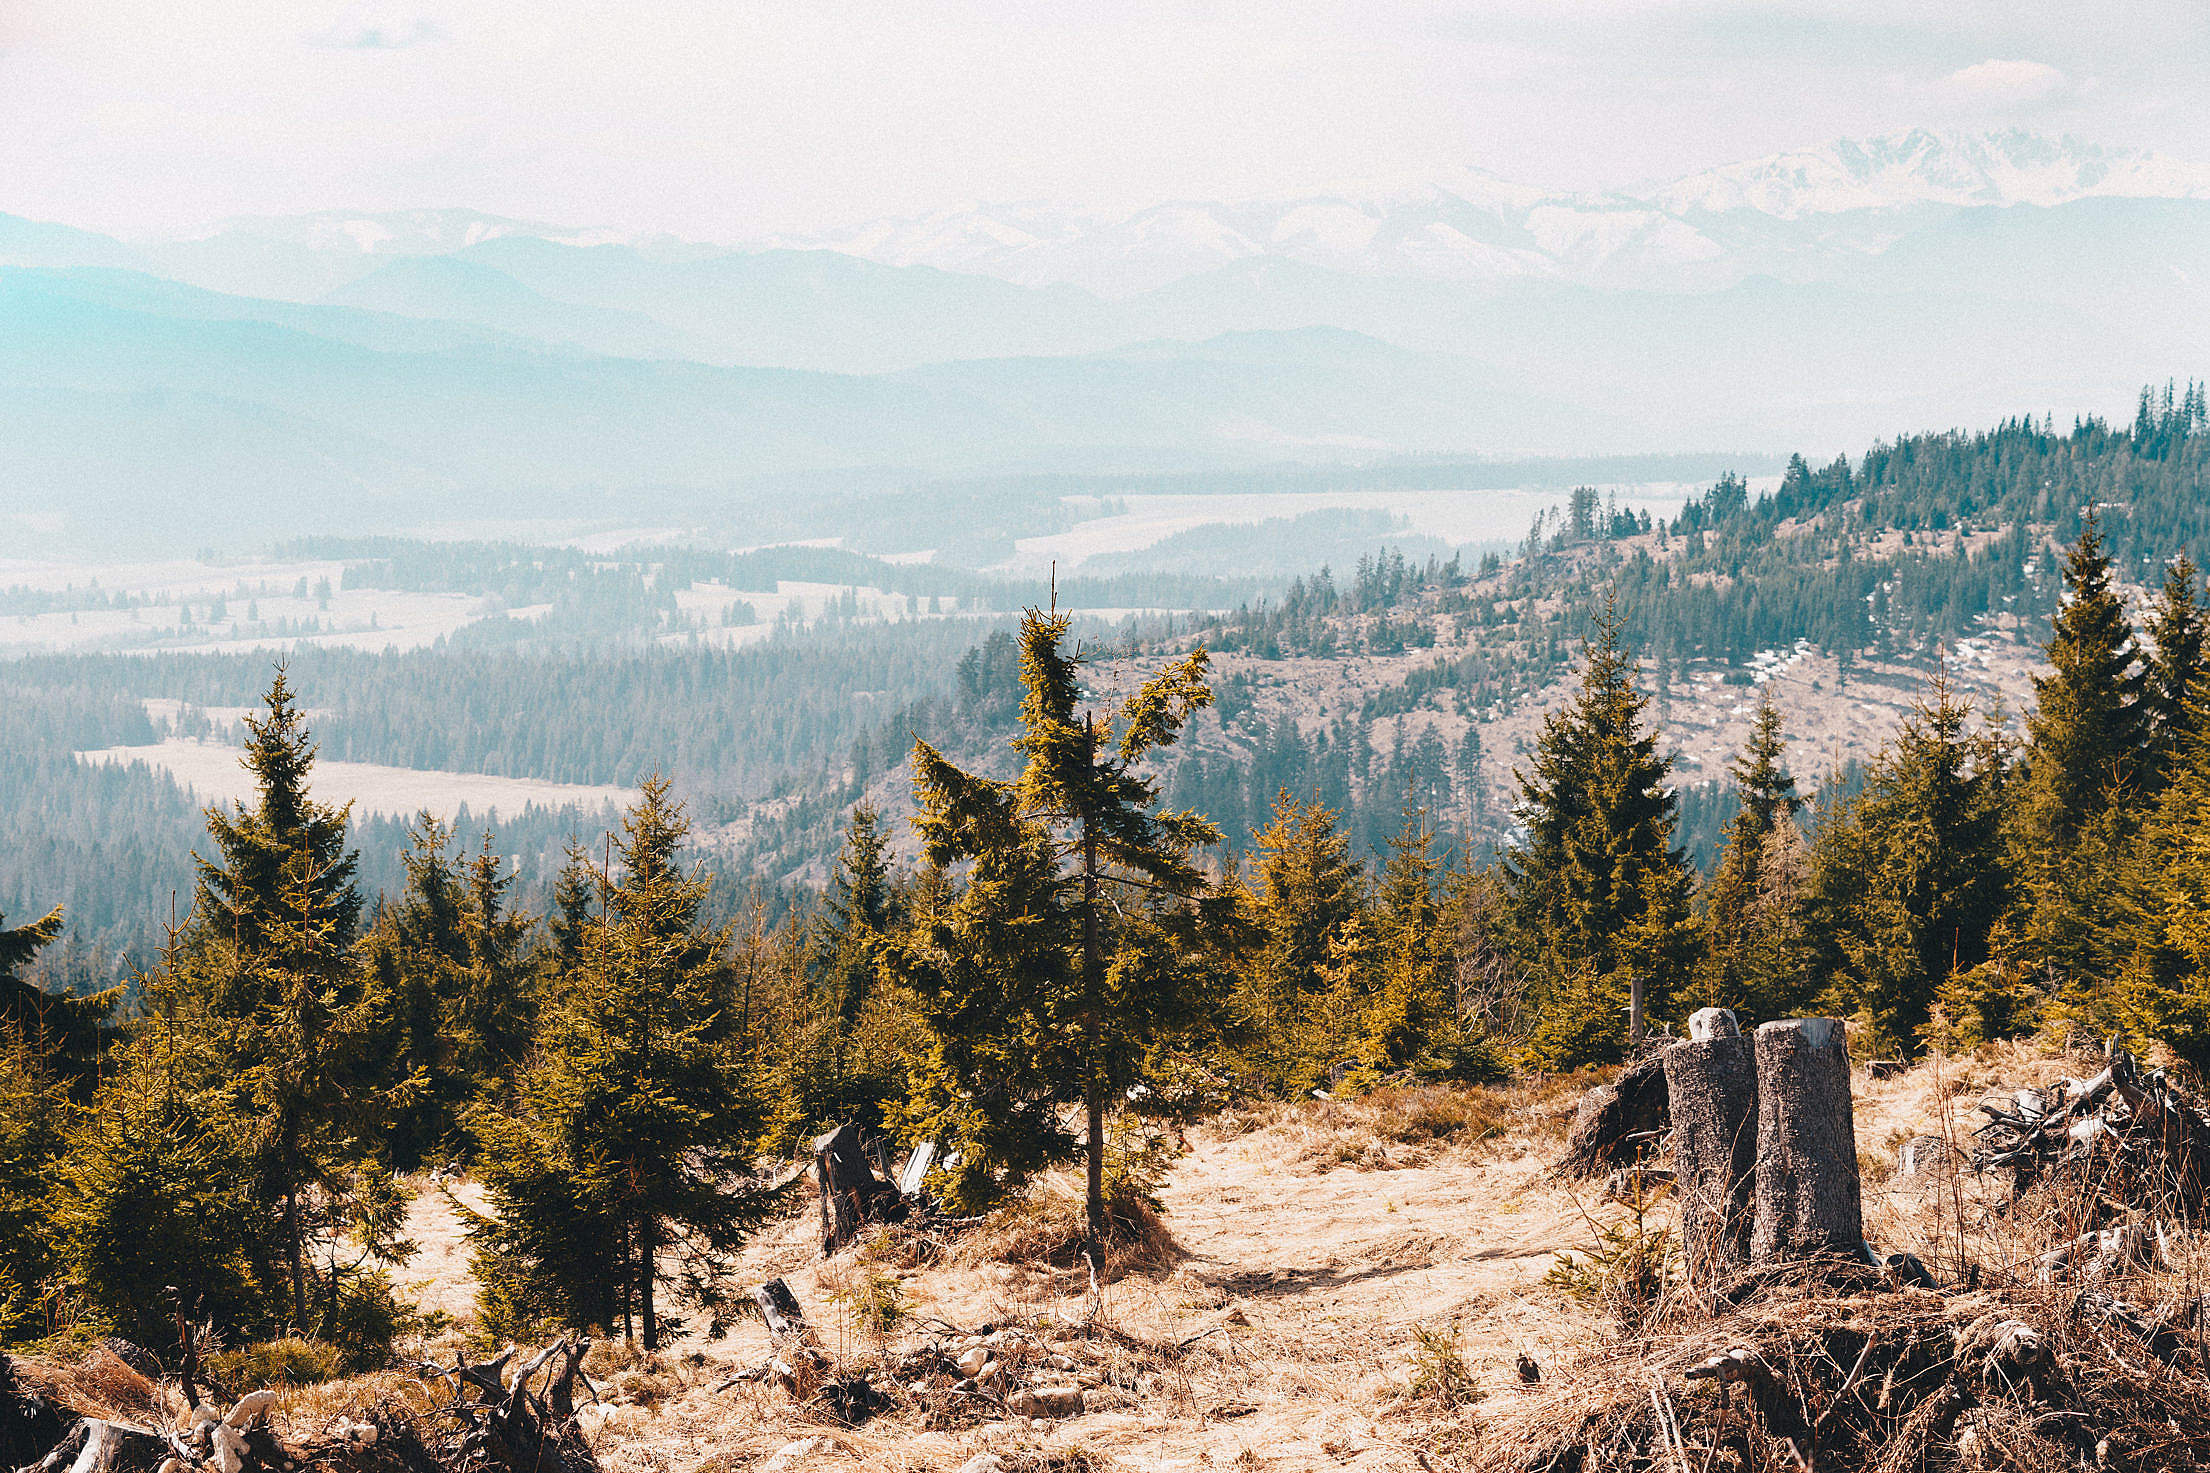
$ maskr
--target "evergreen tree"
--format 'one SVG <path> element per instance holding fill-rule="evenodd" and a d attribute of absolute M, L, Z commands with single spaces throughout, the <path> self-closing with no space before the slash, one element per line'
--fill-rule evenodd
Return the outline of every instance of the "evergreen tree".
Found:
<path fill-rule="evenodd" d="M 1427 1076 L 1456 1075 L 1486 1069 L 1458 1019 L 1454 942 L 1437 894 L 1440 865 L 1433 852 L 1431 832 L 1424 809 L 1408 806 L 1400 833 L 1393 838 L 1377 891 L 1373 924 L 1375 936 L 1369 955 L 1370 980 L 1358 1052 L 1361 1070 L 1368 1078 L 1406 1070 Z"/>
<path fill-rule="evenodd" d="M 60 1150 L 69 1101 L 38 1051 L 33 1050 L 13 1023 L 0 1020 L 0 1340 L 11 1339 L 28 1324 L 53 1267 L 49 1238 L 49 1168 Z"/>
<path fill-rule="evenodd" d="M 1295 1093 L 1310 1087 L 1352 1040 L 1323 1034 L 1312 1002 L 1330 986 L 1324 969 L 1360 916 L 1365 882 L 1334 812 L 1317 800 L 1299 803 L 1284 790 L 1277 795 L 1271 822 L 1256 838 L 1246 901 L 1258 940 L 1238 990 L 1255 1038 L 1254 1063 L 1268 1087 Z"/>
<path fill-rule="evenodd" d="M 2151 779 L 2160 787 L 2184 758 L 2200 728 L 2199 709 L 2189 703 L 2204 672 L 2204 615 L 2198 599 L 2196 568 L 2184 554 L 2167 567 L 2149 627 L 2155 650 L 2148 669 L 2143 699 L 2147 713 Z"/>
<path fill-rule="evenodd" d="M 2029 738 L 2019 796 L 2015 839 L 2024 913 L 2018 928 L 2030 952 L 2057 968 L 2075 990 L 2091 987 L 2096 937 L 2109 926 L 2111 858 L 2124 843 L 2132 824 L 2131 804 L 2143 780 L 2155 709 L 2143 694 L 2147 676 L 2137 665 L 2132 629 L 2095 521 L 2091 516 L 2064 567 L 2065 598 L 2046 648 L 2052 672 L 2035 680 L 2038 709 L 2027 718 Z"/>
<path fill-rule="evenodd" d="M 1189 859 L 1195 846 L 1219 841 L 1217 829 L 1191 813 L 1155 812 L 1157 784 L 1135 770 L 1152 752 L 1174 743 L 1192 712 L 1212 702 L 1202 647 L 1153 675 L 1106 720 L 1083 706 L 1080 679 L 1083 657 L 1062 647 L 1072 616 L 1029 610 L 1021 630 L 1022 728 L 1013 745 L 1026 758 L 1019 779 L 1003 784 L 962 773 L 923 741 L 914 751 L 922 836 L 932 863 L 977 862 L 968 889 L 985 880 L 990 888 L 931 932 L 928 947 L 907 967 L 940 1040 L 945 1018 L 970 1011 L 973 997 L 1019 1003 L 1019 1014 L 1000 1012 L 987 1027 L 993 1036 L 1039 1032 L 1063 1036 L 1062 1048 L 1044 1051 L 1085 1105 L 1086 1252 L 1094 1279 L 1102 1282 L 1105 1234 L 1104 1114 L 1108 1097 L 1127 1085 L 1159 1030 L 1186 1022 L 1192 1008 L 1188 973 L 1169 963 L 1163 941 L 1174 929 L 1162 903 L 1189 901 L 1204 889 L 1204 877 Z M 1004 957 L 959 954 L 994 930 L 1011 932 L 1012 956 L 1059 950 L 1068 961 L 1042 967 L 1010 997 Z M 1107 892 L 1131 897 L 1132 905 L 1115 905 Z M 965 1044 L 938 1054 L 948 1065 Z"/>
<path fill-rule="evenodd" d="M 1525 837 L 1505 858 L 1506 885 L 1519 954 L 1537 979 L 1535 1000 L 1540 1014 L 1531 1047 L 1533 1060 L 1549 1068 L 1620 1056 L 1628 1040 L 1624 1014 L 1634 980 L 1643 982 L 1646 1008 L 1661 1009 L 1684 981 L 1691 952 L 1688 909 L 1692 880 L 1683 855 L 1673 844 L 1678 798 L 1667 782 L 1671 762 L 1657 752 L 1657 734 L 1642 725 L 1646 698 L 1634 688 L 1635 663 L 1618 641 L 1622 618 L 1608 606 L 1586 647 L 1581 686 L 1567 708 L 1546 718 L 1530 771 L 1518 775 Z"/>
<path fill-rule="evenodd" d="M 1752 926 L 1751 913 L 1767 896 L 1764 860 L 1767 844 L 1784 825 L 1793 833 L 1793 816 L 1803 805 L 1784 763 L 1784 741 L 1780 714 L 1768 686 L 1762 694 L 1749 739 L 1731 769 L 1738 796 L 1737 814 L 1729 824 L 1720 862 L 1705 896 L 1704 948 L 1696 970 L 1693 1000 L 1699 1005 L 1738 1008 L 1753 1017 L 1770 1016 L 1777 1001 L 1761 983 L 1777 980 L 1766 969 L 1770 961 L 1761 953 L 1773 938 Z"/>
<path fill-rule="evenodd" d="M 646 1350 L 657 1350 L 676 1322 L 663 1313 L 660 1288 L 675 1282 L 719 1326 L 728 1310 L 734 1252 L 770 1209 L 769 1194 L 751 1185 L 746 1171 L 763 1117 L 726 960 L 730 933 L 704 924 L 709 882 L 678 867 L 689 824 L 665 780 L 655 777 L 626 816 L 616 851 L 621 879 L 602 878 L 603 899 L 583 938 L 583 956 L 547 1012 L 532 1066 L 519 1081 L 511 1110 L 484 1103 L 471 1112 L 482 1178 L 500 1210 L 496 1220 L 476 1224 L 475 1237 L 493 1279 L 486 1296 L 494 1305 L 539 1304 L 568 1324 L 610 1323 L 609 1287 L 626 1324 L 634 1310 Z"/>
<path fill-rule="evenodd" d="M 255 1266 L 261 1281 L 283 1284 L 291 1323 L 307 1330 L 329 1319 L 338 1289 L 335 1274 L 319 1275 L 311 1261 L 317 1250 L 368 1229 L 370 1259 L 398 1251 L 397 1237 L 371 1227 L 391 1189 L 388 1170 L 376 1157 L 385 1101 L 366 1076 L 375 1030 L 375 1003 L 351 957 L 362 902 L 352 882 L 358 858 L 347 849 L 348 811 L 315 803 L 307 789 L 315 751 L 280 667 L 250 732 L 243 763 L 256 782 L 255 802 L 206 813 L 216 858 L 195 857 L 202 883 L 188 934 L 146 986 L 149 1005 L 170 1032 L 196 1035 L 187 1052 L 209 1075 L 191 1087 L 201 1116 L 229 1112 L 249 1140 L 255 1201 L 275 1218 L 275 1232 L 257 1240 L 278 1256 Z"/>
<path fill-rule="evenodd" d="M 70 1081 L 82 1084 L 95 1072 L 104 1038 L 104 1026 L 123 992 L 121 986 L 84 997 L 72 997 L 49 991 L 22 974 L 40 951 L 53 942 L 62 929 L 63 913 L 59 906 L 39 920 L 13 928 L 0 926 L 0 1031 L 10 1030 L 39 1062 L 41 1072 L 62 1071 Z"/>
<path fill-rule="evenodd" d="M 1887 1046 L 1914 1047 L 1943 980 L 1988 960 L 1990 937 L 2010 898 L 2010 877 L 2002 846 L 2002 825 L 2008 782 L 2003 746 L 1995 732 L 1969 733 L 1969 712 L 1944 679 L 1935 678 L 1933 704 L 1919 706 L 1868 772 L 1863 792 L 1832 805 L 1820 825 L 1807 904 L 1836 1008 L 1857 1013 Z"/>
<path fill-rule="evenodd" d="M 244 765 L 255 781 L 257 800 L 251 807 L 209 808 L 206 823 L 216 852 L 213 857 L 194 856 L 199 873 L 198 922 L 245 958 L 258 956 L 280 917 L 297 914 L 290 892 L 305 886 L 307 910 L 329 923 L 333 943 L 341 950 L 352 941 L 363 904 L 354 886 L 358 857 L 346 849 L 349 808 L 316 804 L 307 787 L 316 752 L 280 664 L 264 698 L 262 715 L 248 715 Z"/>

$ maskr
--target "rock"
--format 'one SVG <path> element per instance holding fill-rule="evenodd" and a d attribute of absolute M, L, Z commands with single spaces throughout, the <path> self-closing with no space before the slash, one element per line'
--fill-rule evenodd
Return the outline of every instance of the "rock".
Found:
<path fill-rule="evenodd" d="M 759 1466 L 759 1473 L 781 1473 L 812 1456 L 826 1445 L 828 1439 L 821 1437 L 810 1437 L 790 1442 L 779 1449 Z"/>
<path fill-rule="evenodd" d="M 977 1377 L 984 1366 L 989 1363 L 990 1356 L 984 1347 L 978 1345 L 964 1351 L 957 1355 L 954 1364 L 962 1377 L 971 1379 Z"/>
<path fill-rule="evenodd" d="M 1741 1036 L 1736 1016 L 1731 1009 L 1716 1007 L 1705 1007 L 1692 1012 L 1687 1020 L 1688 1041 L 1702 1043 L 1721 1038 L 1737 1038 Z"/>
<path fill-rule="evenodd" d="M 223 1426 L 243 1430 L 259 1424 L 264 1421 L 277 1396 L 277 1392 L 272 1388 L 264 1388 L 247 1394 L 238 1401 L 223 1420 Z"/>
<path fill-rule="evenodd" d="M 212 1463 L 218 1473 L 240 1473 L 245 1468 L 249 1449 L 244 1435 L 226 1421 L 215 1426 L 212 1432 Z"/>
<path fill-rule="evenodd" d="M 994 1453 L 977 1453 L 959 1468 L 958 1473 L 1006 1473 L 1006 1465 L 1003 1459 Z"/>

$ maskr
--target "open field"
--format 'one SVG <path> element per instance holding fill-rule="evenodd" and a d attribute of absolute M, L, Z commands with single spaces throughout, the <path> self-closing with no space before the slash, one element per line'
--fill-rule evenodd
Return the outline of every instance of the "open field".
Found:
<path fill-rule="evenodd" d="M 425 810 L 448 821 L 464 804 L 476 819 L 495 813 L 514 816 L 531 807 L 595 809 L 633 804 L 639 793 L 623 787 L 568 784 L 490 775 L 421 770 L 322 758 L 313 766 L 312 789 L 320 802 L 353 804 L 356 815 L 407 818 Z M 85 763 L 141 764 L 168 773 L 207 804 L 248 800 L 255 794 L 253 780 L 240 764 L 240 748 L 230 743 L 172 737 L 151 745 L 114 747 L 76 754 Z"/>
<path fill-rule="evenodd" d="M 987 1226 L 967 1236 L 897 1229 L 824 1261 L 810 1196 L 744 1251 L 745 1282 L 785 1277 L 832 1357 L 863 1371 L 890 1354 L 979 1325 L 1018 1326 L 1106 1369 L 1106 1384 L 1082 1414 L 1049 1421 L 931 1416 L 909 1403 L 852 1430 L 795 1407 L 773 1385 L 729 1380 L 767 1359 L 765 1328 L 745 1319 L 724 1340 L 686 1339 L 630 1377 L 589 1420 L 595 1448 L 611 1473 L 676 1473 L 761 1466 L 794 1443 L 818 1439 L 775 1466 L 949 1471 L 990 1450 L 1010 1469 L 1430 1470 L 1490 1467 L 1495 1431 L 1538 1417 L 1558 1388 L 1618 1355 L 1619 1328 L 1607 1309 L 1579 1298 L 1550 1275 L 1561 1255 L 1587 1255 L 1603 1227 L 1633 1224 L 1632 1208 L 1606 1197 L 1604 1182 L 1564 1183 L 1548 1175 L 1585 1075 L 1501 1088 L 1412 1087 L 1355 1098 L 1233 1108 L 1189 1129 L 1159 1195 L 1172 1245 L 1111 1283 L 1092 1322 L 1083 1275 L 1010 1246 L 1073 1231 L 1073 1181 L 1047 1178 L 1038 1227 L 1028 1237 Z M 1982 1093 L 2051 1080 L 2081 1063 L 2017 1042 L 1961 1058 L 1934 1058 L 1897 1077 L 1852 1081 L 1868 1236 L 1883 1248 L 1950 1262 L 1963 1243 L 1997 1263 L 2031 1252 L 2033 1224 L 1986 1215 L 1988 1188 L 1967 1178 L 1960 1195 L 1930 1192 L 1893 1171 L 1900 1144 L 1922 1134 L 1962 1141 Z M 466 1312 L 465 1253 L 448 1189 L 480 1211 L 484 1200 L 464 1184 L 419 1195 L 408 1231 L 426 1250 L 402 1276 L 439 1309 Z M 867 1281 L 894 1283 L 904 1323 L 878 1344 L 844 1308 Z M 1450 1398 L 1420 1390 L 1441 1349 L 1456 1355 L 1464 1377 Z M 1670 1199 L 1646 1207 L 1644 1229 L 1659 1234 L 1671 1222 Z M 1540 1367 L 1539 1384 L 1522 1382 L 1520 1356 Z"/>

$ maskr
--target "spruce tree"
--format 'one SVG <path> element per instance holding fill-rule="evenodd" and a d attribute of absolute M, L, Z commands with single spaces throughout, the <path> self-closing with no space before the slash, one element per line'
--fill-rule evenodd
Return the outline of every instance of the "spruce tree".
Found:
<path fill-rule="evenodd" d="M 1026 760 L 1017 780 L 1003 784 L 959 771 L 924 741 L 914 751 L 921 832 L 932 864 L 975 863 L 968 887 L 986 886 L 971 907 L 963 899 L 906 964 L 947 1066 L 971 1044 L 944 1048 L 944 1024 L 963 1015 L 983 1024 L 991 1037 L 1050 1035 L 1062 1046 L 1037 1052 L 1085 1106 L 1086 1254 L 1095 1281 L 1102 1282 L 1105 1235 L 1104 1116 L 1108 1097 L 1127 1085 L 1159 1030 L 1186 1022 L 1193 1007 L 1188 973 L 1162 961 L 1171 926 L 1159 912 L 1199 896 L 1206 882 L 1190 857 L 1196 846 L 1219 842 L 1218 830 L 1191 812 L 1156 812 L 1157 784 L 1136 770 L 1152 753 L 1175 742 L 1191 714 L 1212 702 L 1202 647 L 1156 673 L 1103 719 L 1082 701 L 1082 654 L 1063 648 L 1072 616 L 1031 609 L 1021 627 L 1021 729 L 1013 744 Z M 1006 976 L 1007 961 L 1054 951 L 1067 958 L 1019 978 Z M 976 1001 L 1011 1004 L 988 1019 L 972 1018 Z M 976 957 L 969 948 L 994 938 L 1008 951 Z M 985 1071 L 1002 1078 L 1002 1052 Z"/>
<path fill-rule="evenodd" d="M 2000 735 L 1968 731 L 1969 710 L 1942 677 L 1935 677 L 1931 704 L 1920 704 L 1869 770 L 1862 794 L 1836 802 L 1822 818 L 1805 905 L 1820 946 L 1820 970 L 1831 979 L 1828 1005 L 1860 1016 L 1886 1047 L 1915 1048 L 1944 979 L 1987 961 L 1991 934 L 2010 900 L 2012 883 L 2001 836 L 2009 779 Z"/>
<path fill-rule="evenodd" d="M 1246 901 L 1256 932 L 1256 943 L 1239 987 L 1254 1037 L 1254 1062 L 1268 1087 L 1295 1093 L 1310 1087 L 1351 1040 L 1324 1036 L 1312 1004 L 1330 986 L 1324 969 L 1358 919 L 1364 902 L 1365 878 L 1334 812 L 1316 800 L 1300 803 L 1284 791 L 1277 796 L 1271 822 L 1256 838 Z"/>
<path fill-rule="evenodd" d="M 1625 1013 L 1635 980 L 1643 984 L 1646 1009 L 1661 1009 L 1685 981 L 1692 940 L 1689 929 L 1690 871 L 1674 843 L 1678 798 L 1667 782 L 1671 762 L 1657 751 L 1657 736 L 1642 720 L 1647 698 L 1634 688 L 1635 662 L 1618 641 L 1622 621 L 1615 606 L 1607 606 L 1586 646 L 1580 688 L 1565 709 L 1546 718 L 1530 770 L 1519 775 L 1524 839 L 1505 856 L 1505 880 L 1519 955 L 1536 977 L 1537 1022 L 1530 1050 L 1533 1061 L 1550 1068 L 1620 1057 L 1628 1041 Z"/>
<path fill-rule="evenodd" d="M 1763 872 L 1766 846 L 1783 825 L 1793 829 L 1793 817 L 1803 804 L 1785 767 L 1781 717 L 1769 686 L 1763 691 L 1749 738 L 1731 769 L 1738 795 L 1738 810 L 1729 824 L 1720 862 L 1705 896 L 1704 949 L 1696 969 L 1693 999 L 1699 1005 L 1738 1008 L 1753 1016 L 1769 1016 L 1776 1000 L 1758 983 L 1767 980 L 1752 935 L 1751 914 L 1766 891 Z"/>
<path fill-rule="evenodd" d="M 47 990 L 23 973 L 40 951 L 57 939 L 63 923 L 63 911 L 58 907 L 36 921 L 17 927 L 0 926 L 0 1030 L 13 1030 L 17 1041 L 38 1060 L 41 1071 L 58 1071 L 66 1081 L 83 1085 L 94 1075 L 105 1036 L 105 1025 L 124 991 L 120 986 L 86 997 L 71 997 Z"/>
<path fill-rule="evenodd" d="M 2027 718 L 2025 812 L 2032 843 L 2054 849 L 2069 848 L 2084 828 L 2137 778 L 2153 712 L 2142 700 L 2146 676 L 2138 666 L 2133 633 L 2096 521 L 2091 517 L 2064 562 L 2064 597 L 2045 650 L 2053 671 L 2034 680 L 2038 709 Z"/>
<path fill-rule="evenodd" d="M 2204 673 L 2204 614 L 2198 599 L 2197 572 L 2190 559 L 2182 555 L 2166 568 L 2160 593 L 2152 614 L 2149 633 L 2154 645 L 2143 698 L 2148 718 L 2149 778 L 2160 788 L 2186 756 L 2200 728 L 2200 710 L 2190 702 Z"/>
<path fill-rule="evenodd" d="M 1407 1070 L 1428 1077 L 1486 1071 L 1458 1018 L 1454 942 L 1437 893 L 1441 866 L 1433 851 L 1433 837 L 1424 809 L 1408 806 L 1401 831 L 1393 838 L 1377 891 L 1373 919 L 1374 939 L 1369 955 L 1370 979 L 1358 1052 L 1362 1074 L 1369 1079 Z"/>
<path fill-rule="evenodd" d="M 307 786 L 316 753 L 282 665 L 278 665 L 259 716 L 248 715 L 244 764 L 254 780 L 257 796 L 253 805 L 208 809 L 207 823 L 215 854 L 194 856 L 199 874 L 198 922 L 245 958 L 259 955 L 279 917 L 297 913 L 290 892 L 304 886 L 308 911 L 330 923 L 332 943 L 341 950 L 352 942 L 363 905 L 354 885 L 358 857 L 347 850 L 349 808 L 315 803 Z"/>
<path fill-rule="evenodd" d="M 634 1311 L 646 1350 L 657 1350 L 675 1322 L 663 1312 L 662 1287 L 677 1282 L 717 1326 L 730 1310 L 734 1253 L 770 1210 L 770 1195 L 750 1182 L 748 1170 L 763 1113 L 726 961 L 731 934 L 704 921 L 710 882 L 680 866 L 690 824 L 664 778 L 648 779 L 615 847 L 620 879 L 601 876 L 603 899 L 586 928 L 580 965 L 565 976 L 546 1013 L 533 1064 L 518 1083 L 512 1107 L 481 1104 L 468 1117 L 477 1138 L 480 1174 L 500 1211 L 475 1229 L 486 1264 L 503 1271 L 484 1287 L 494 1303 L 545 1305 L 568 1324 L 610 1323 L 609 1291 L 626 1322 Z"/>
<path fill-rule="evenodd" d="M 398 1250 L 397 1238 L 373 1226 L 390 1191 L 389 1171 L 377 1155 L 386 1102 L 369 1076 L 377 1010 L 351 953 L 363 904 L 352 882 L 358 860 L 347 848 L 348 811 L 314 802 L 307 787 L 316 752 L 280 667 L 257 717 L 251 717 L 243 764 L 256 781 L 254 802 L 207 811 L 214 856 L 195 856 L 201 885 L 187 934 L 147 985 L 147 1003 L 170 1031 L 196 1035 L 187 1055 L 213 1074 L 194 1087 L 196 1111 L 232 1111 L 250 1143 L 256 1201 L 275 1218 L 275 1232 L 260 1240 L 277 1258 L 256 1266 L 260 1278 L 284 1285 L 290 1322 L 306 1330 L 329 1318 L 337 1275 L 318 1273 L 311 1261 L 317 1250 L 366 1230 L 371 1260 Z"/>
<path fill-rule="evenodd" d="M 2124 844 L 2134 817 L 2132 806 L 2145 779 L 2154 711 L 2144 694 L 2147 673 L 2138 667 L 2132 629 L 2096 521 L 2091 515 L 2064 566 L 2065 597 L 2046 648 L 2052 671 L 2035 679 L 2037 709 L 2026 718 L 2029 740 L 2017 805 L 2015 839 L 2024 910 L 2018 928 L 2032 954 L 2054 967 L 2076 991 L 2093 986 L 2093 955 L 2099 934 L 2109 926 L 2111 858 Z"/>

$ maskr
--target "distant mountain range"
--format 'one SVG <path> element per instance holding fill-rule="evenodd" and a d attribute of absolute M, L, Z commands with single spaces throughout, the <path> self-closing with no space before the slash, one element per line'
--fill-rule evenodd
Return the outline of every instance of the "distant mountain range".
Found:
<path fill-rule="evenodd" d="M 672 500 L 737 505 L 754 479 L 800 472 L 873 485 L 935 475 L 1228 468 L 1417 456 L 1825 447 L 1850 451 L 1897 429 L 2026 413 L 2125 412 L 2139 383 L 2210 373 L 2210 168 L 2017 133 L 1960 139 L 1915 133 L 1727 166 L 1634 195 L 1567 196 L 1476 175 L 1287 200 L 1166 204 L 1113 220 L 1044 207 L 978 208 L 739 248 L 536 224 L 455 210 L 239 220 L 189 240 L 134 241 L 0 215 L 0 521 L 113 537 L 176 524 L 209 531 L 376 530 L 439 514 L 531 515 L 552 504 L 651 515 Z"/>
<path fill-rule="evenodd" d="M 2093 198 L 2210 199 L 2210 167 L 2021 132 L 1950 137 L 1922 131 L 1783 154 L 1688 176 L 1642 194 L 1560 194 L 1469 171 L 1448 179 L 1366 186 L 1271 200 L 1163 203 L 1125 216 L 1103 216 L 1039 205 L 973 206 L 772 243 L 833 250 L 888 264 L 986 274 L 1028 285 L 1074 283 L 1111 295 L 1138 292 L 1233 262 L 1270 257 L 1357 274 L 1474 282 L 1537 278 L 1652 289 L 1702 289 L 1756 274 L 1797 275 L 1805 261 L 1875 253 L 1949 211 L 2026 205 L 2047 208 Z"/>

